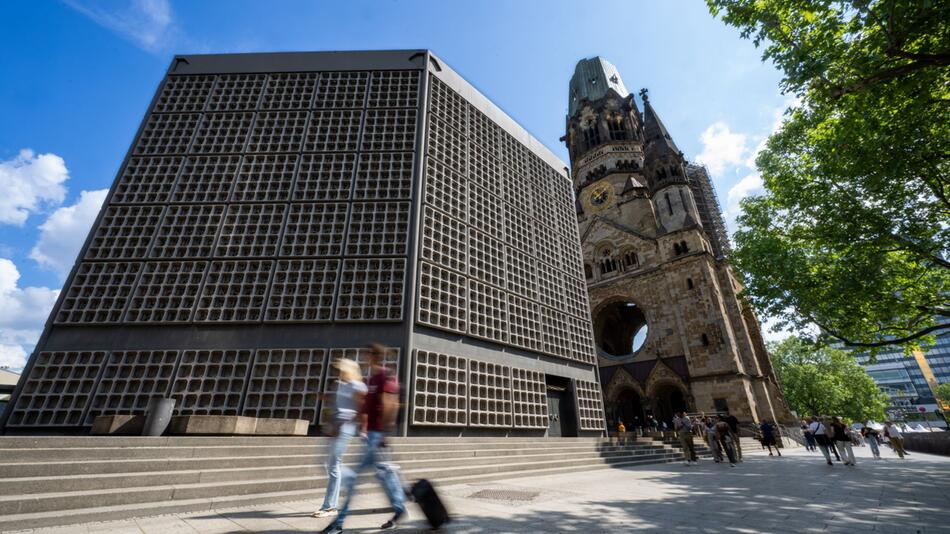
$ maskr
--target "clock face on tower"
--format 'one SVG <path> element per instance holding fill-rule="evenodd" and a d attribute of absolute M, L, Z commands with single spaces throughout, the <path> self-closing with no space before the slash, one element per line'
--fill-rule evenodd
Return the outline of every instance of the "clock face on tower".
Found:
<path fill-rule="evenodd" d="M 614 195 L 613 185 L 605 180 L 594 184 L 588 187 L 586 197 L 586 203 L 590 211 L 599 211 L 606 208 L 612 203 Z"/>

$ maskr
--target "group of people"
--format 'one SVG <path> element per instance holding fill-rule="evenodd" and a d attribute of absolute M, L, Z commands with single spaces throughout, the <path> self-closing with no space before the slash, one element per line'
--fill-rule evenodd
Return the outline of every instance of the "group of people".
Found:
<path fill-rule="evenodd" d="M 730 466 L 735 467 L 737 463 L 742 462 L 742 450 L 739 432 L 739 421 L 734 415 L 728 414 L 711 417 L 705 416 L 690 418 L 683 412 L 678 412 L 673 420 L 673 428 L 676 432 L 684 454 L 684 464 L 690 465 L 698 460 L 695 450 L 694 437 L 698 436 L 703 439 L 713 454 L 714 460 L 718 464 L 728 459 Z M 778 446 L 776 428 L 771 422 L 762 422 L 758 427 L 760 441 L 764 447 L 768 448 L 770 456 L 782 456 Z"/>
<path fill-rule="evenodd" d="M 339 377 L 329 432 L 332 437 L 326 465 L 328 477 L 326 492 L 322 507 L 311 515 L 318 518 L 335 516 L 335 519 L 321 532 L 331 534 L 341 534 L 343 525 L 348 513 L 359 473 L 371 467 L 375 467 L 377 478 L 381 481 L 394 511 L 393 517 L 380 527 L 385 530 L 393 529 L 406 513 L 404 489 L 396 467 L 388 461 L 389 454 L 386 436 L 393 428 L 398 410 L 399 381 L 383 364 L 386 348 L 378 344 L 369 345 L 370 376 L 365 384 L 358 362 L 344 358 L 334 361 Z M 364 452 L 355 470 L 342 465 L 342 458 L 354 437 L 360 437 L 364 442 Z M 346 496 L 342 507 L 338 508 L 338 504 L 341 488 L 345 489 Z"/>
<path fill-rule="evenodd" d="M 858 432 L 844 423 L 840 417 L 836 416 L 828 420 L 813 416 L 809 422 L 802 420 L 801 427 L 804 436 L 806 449 L 811 451 L 820 450 L 829 466 L 834 465 L 831 459 L 832 453 L 838 462 L 842 461 L 847 466 L 855 466 L 856 462 L 853 450 L 853 445 L 859 445 L 862 439 L 869 447 L 875 460 L 881 459 L 880 448 L 882 441 L 889 443 L 896 454 L 902 459 L 906 456 L 903 446 L 903 434 L 897 425 L 892 421 L 887 421 L 883 429 L 883 433 L 873 428 L 870 421 L 865 422 Z"/>

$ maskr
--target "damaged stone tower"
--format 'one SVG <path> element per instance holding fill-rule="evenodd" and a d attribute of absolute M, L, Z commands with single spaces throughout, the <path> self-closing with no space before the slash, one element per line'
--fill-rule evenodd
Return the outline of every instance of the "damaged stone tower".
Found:
<path fill-rule="evenodd" d="M 571 81 L 565 139 L 571 157 L 578 218 L 608 423 L 623 419 L 628 425 L 652 416 L 668 422 L 675 411 L 702 412 L 729 412 L 746 422 L 765 420 L 787 422 L 791 417 L 772 369 L 754 312 L 737 296 L 741 288 L 727 261 L 728 238 L 709 175 L 703 167 L 688 163 L 654 110 L 646 90 L 641 91 L 642 113 L 613 65 L 601 58 L 580 60 Z"/>

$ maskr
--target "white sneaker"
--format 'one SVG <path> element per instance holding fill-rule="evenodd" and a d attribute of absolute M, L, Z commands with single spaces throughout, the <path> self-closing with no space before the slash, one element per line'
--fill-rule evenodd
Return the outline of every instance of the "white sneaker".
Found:
<path fill-rule="evenodd" d="M 320 518 L 334 516 L 338 515 L 338 511 L 335 507 L 330 509 L 322 509 L 318 510 L 311 514 L 311 517 Z"/>

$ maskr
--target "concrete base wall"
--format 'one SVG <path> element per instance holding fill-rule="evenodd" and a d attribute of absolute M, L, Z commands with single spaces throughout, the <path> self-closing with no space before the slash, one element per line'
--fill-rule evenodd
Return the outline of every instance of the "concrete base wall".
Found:
<path fill-rule="evenodd" d="M 904 448 L 910 451 L 950 456 L 950 432 L 929 432 L 925 433 L 904 433 Z"/>

